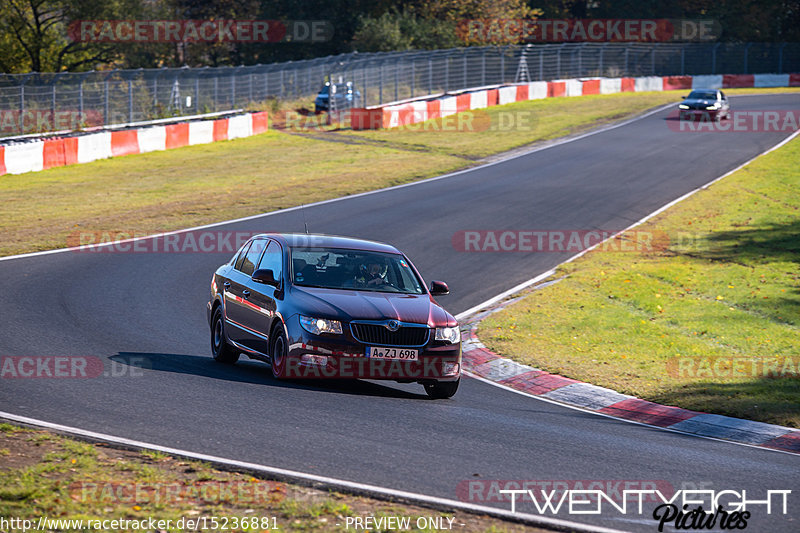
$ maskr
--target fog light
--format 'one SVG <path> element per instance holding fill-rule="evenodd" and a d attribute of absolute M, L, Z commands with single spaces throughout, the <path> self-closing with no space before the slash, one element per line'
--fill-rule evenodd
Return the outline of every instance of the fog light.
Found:
<path fill-rule="evenodd" d="M 445 362 L 443 365 L 443 375 L 448 376 L 456 375 L 459 373 L 460 367 L 459 363 L 451 362 Z"/>
<path fill-rule="evenodd" d="M 300 364 L 306 364 L 304 365 L 327 366 L 327 356 L 318 355 L 314 354 L 305 354 L 301 356 Z"/>

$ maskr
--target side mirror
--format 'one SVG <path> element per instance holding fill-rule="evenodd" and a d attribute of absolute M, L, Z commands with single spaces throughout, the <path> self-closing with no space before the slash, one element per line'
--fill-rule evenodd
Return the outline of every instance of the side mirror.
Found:
<path fill-rule="evenodd" d="M 254 272 L 252 276 L 252 280 L 257 282 L 262 283 L 273 286 L 277 288 L 280 284 L 278 280 L 275 279 L 274 273 L 272 269 L 259 269 Z"/>
<path fill-rule="evenodd" d="M 440 281 L 432 281 L 431 284 L 430 293 L 435 296 L 440 295 L 446 295 L 450 293 L 448 285 L 444 282 Z"/>
<path fill-rule="evenodd" d="M 687 96 L 683 96 L 680 98 L 685 99 L 687 98 Z"/>

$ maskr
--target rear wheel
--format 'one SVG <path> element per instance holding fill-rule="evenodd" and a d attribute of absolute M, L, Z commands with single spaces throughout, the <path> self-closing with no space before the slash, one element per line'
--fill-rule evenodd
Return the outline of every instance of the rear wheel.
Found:
<path fill-rule="evenodd" d="M 460 383 L 460 378 L 459 380 L 446 382 L 433 382 L 425 383 L 424 387 L 427 394 L 431 399 L 446 399 L 452 397 L 456 392 Z"/>
<path fill-rule="evenodd" d="M 271 364 L 273 377 L 277 379 L 284 379 L 286 376 L 286 363 L 288 355 L 288 347 L 285 333 L 282 327 L 276 327 L 273 332 L 273 338 L 271 352 Z"/>
<path fill-rule="evenodd" d="M 212 354 L 215 361 L 227 364 L 233 364 L 237 362 L 239 358 L 239 352 L 226 341 L 224 331 L 224 320 L 221 307 L 217 307 L 213 315 L 211 325 L 211 342 Z"/>

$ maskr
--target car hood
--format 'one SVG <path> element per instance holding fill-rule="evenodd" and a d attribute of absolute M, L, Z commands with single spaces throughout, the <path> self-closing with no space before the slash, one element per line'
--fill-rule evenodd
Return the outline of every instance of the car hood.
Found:
<path fill-rule="evenodd" d="M 292 298 L 296 305 L 295 310 L 303 315 L 347 321 L 358 320 L 380 320 L 395 319 L 404 322 L 426 324 L 432 327 L 456 324 L 456 320 L 427 294 L 417 295 L 341 289 L 333 289 L 292 286 Z"/>

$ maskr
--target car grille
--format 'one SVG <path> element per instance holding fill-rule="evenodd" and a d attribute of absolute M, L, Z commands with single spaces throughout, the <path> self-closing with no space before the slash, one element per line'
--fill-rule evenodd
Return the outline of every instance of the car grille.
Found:
<path fill-rule="evenodd" d="M 392 332 L 383 325 L 375 324 L 351 323 L 351 330 L 355 339 L 365 344 L 371 344 L 391 346 L 421 346 L 427 343 L 429 332 L 429 327 L 402 326 L 396 331 Z"/>

